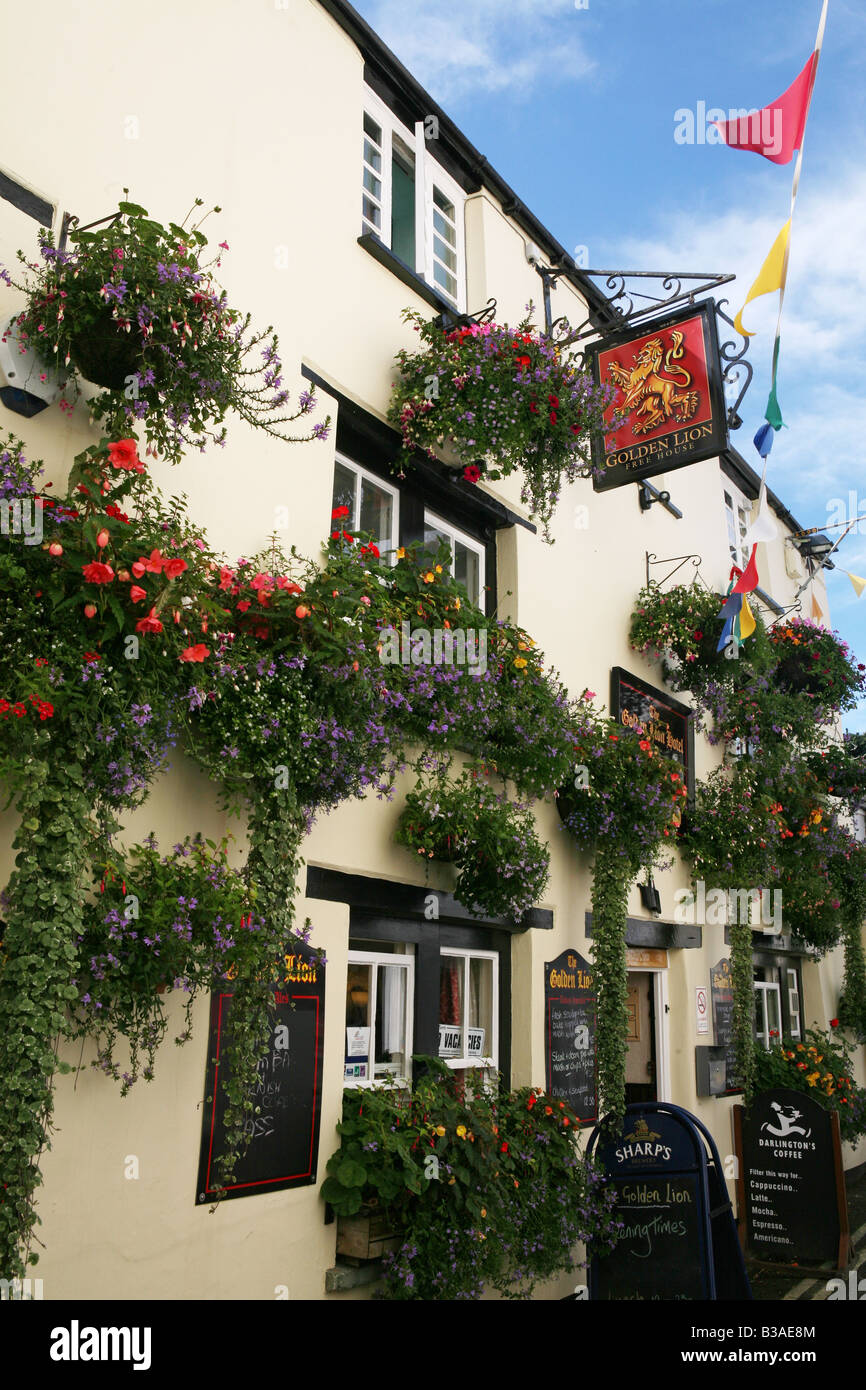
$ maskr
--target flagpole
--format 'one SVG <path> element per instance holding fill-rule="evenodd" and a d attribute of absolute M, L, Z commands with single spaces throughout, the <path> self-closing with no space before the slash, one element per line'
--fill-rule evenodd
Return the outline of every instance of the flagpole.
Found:
<path fill-rule="evenodd" d="M 778 429 L 782 423 L 777 401 L 775 401 L 782 318 L 785 295 L 793 226 L 791 226 L 784 249 L 780 288 L 780 295 L 774 344 L 770 393 L 765 418 Z M 829 0 L 824 0 L 814 49 L 815 61 L 813 65 L 806 105 L 807 119 L 818 70 L 826 25 Z M 789 221 L 792 225 L 802 168 L 805 139 L 806 121 L 804 126 L 793 177 Z M 770 417 L 771 405 L 775 402 L 776 417 L 781 421 L 778 427 Z"/>

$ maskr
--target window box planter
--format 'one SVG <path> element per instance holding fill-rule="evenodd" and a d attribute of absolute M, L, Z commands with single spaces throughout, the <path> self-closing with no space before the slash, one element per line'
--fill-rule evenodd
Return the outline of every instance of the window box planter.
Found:
<path fill-rule="evenodd" d="M 337 1230 L 336 1253 L 345 1258 L 362 1261 L 380 1259 L 385 1253 L 397 1249 L 400 1238 L 395 1228 L 395 1223 L 386 1212 L 377 1208 L 365 1207 L 353 1216 L 337 1215 Z"/>

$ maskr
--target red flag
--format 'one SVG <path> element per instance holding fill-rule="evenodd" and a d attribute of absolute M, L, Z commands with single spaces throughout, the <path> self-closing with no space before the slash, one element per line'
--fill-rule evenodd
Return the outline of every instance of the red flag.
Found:
<path fill-rule="evenodd" d="M 738 594 L 748 594 L 755 590 L 758 584 L 758 574 L 756 562 L 756 556 L 757 544 L 754 543 L 747 566 L 731 593 Z"/>
<path fill-rule="evenodd" d="M 774 102 L 751 115 L 723 122 L 713 122 L 722 133 L 725 143 L 734 148 L 753 151 L 778 164 L 787 164 L 802 144 L 819 52 L 815 50 L 792 85 Z"/>

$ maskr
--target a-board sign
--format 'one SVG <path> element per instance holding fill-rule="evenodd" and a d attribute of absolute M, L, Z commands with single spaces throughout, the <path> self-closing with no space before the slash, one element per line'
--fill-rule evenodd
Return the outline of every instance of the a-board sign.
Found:
<path fill-rule="evenodd" d="M 711 1003 L 716 1046 L 725 1048 L 725 1094 L 738 1094 L 742 1090 L 737 1069 L 736 1052 L 734 1040 L 734 999 L 730 960 L 725 957 L 710 968 Z"/>
<path fill-rule="evenodd" d="M 615 1219 L 624 1226 L 614 1250 L 592 1261 L 590 1273 L 590 1298 L 600 1300 L 702 1300 L 714 1297 L 706 1160 L 701 1138 L 679 1114 L 662 1112 L 650 1103 L 627 1107 L 625 1123 L 617 1136 L 599 1143 L 596 1152 L 616 1192 Z"/>
<path fill-rule="evenodd" d="M 722 453 L 728 447 L 728 429 L 720 362 L 714 301 L 708 300 L 598 340 L 587 352 L 595 380 L 614 389 L 612 398 L 604 412 L 604 431 L 593 438 L 594 489 L 602 491 L 676 469 Z"/>
<path fill-rule="evenodd" d="M 597 1002 L 589 963 L 575 950 L 566 950 L 552 962 L 545 963 L 545 1027 L 546 1089 L 549 1094 L 563 1100 L 583 1124 L 597 1120 L 597 1055 L 596 1046 Z"/>
<path fill-rule="evenodd" d="M 847 1208 L 837 1116 L 804 1093 L 782 1087 L 756 1094 L 750 1107 L 735 1106 L 735 1137 L 739 1167 L 738 1206 L 744 1218 L 748 1251 L 758 1259 L 789 1264 L 818 1263 L 829 1260 L 843 1264 L 847 1254 L 848 1236 Z"/>
<path fill-rule="evenodd" d="M 325 968 L 310 949 L 298 941 L 292 955 L 286 955 L 279 983 L 274 985 L 269 1052 L 260 1060 L 254 1094 L 258 1112 L 249 1121 L 250 1144 L 236 1166 L 235 1181 L 226 1189 L 225 1198 L 245 1197 L 316 1182 L 321 1105 L 324 1021 Z M 227 1066 L 226 1047 L 231 1027 L 231 986 L 212 992 L 200 1157 L 196 1198 L 198 1204 L 213 1200 L 219 1188 L 217 1163 L 226 1146 L 223 1123 L 226 1102 L 221 1082 Z"/>

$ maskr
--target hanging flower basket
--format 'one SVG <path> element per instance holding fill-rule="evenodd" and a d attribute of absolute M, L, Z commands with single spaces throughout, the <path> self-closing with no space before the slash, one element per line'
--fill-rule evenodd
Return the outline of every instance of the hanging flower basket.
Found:
<path fill-rule="evenodd" d="M 107 308 L 93 324 L 76 332 L 70 337 L 69 348 L 72 365 L 84 379 L 107 390 L 123 391 L 141 365 L 143 345 L 137 327 L 130 331 L 121 325 Z"/>
<path fill-rule="evenodd" d="M 533 815 L 526 808 L 495 793 L 482 773 L 466 769 L 458 780 L 451 783 L 443 773 L 421 780 L 409 796 L 395 833 L 397 843 L 424 858 L 454 863 L 457 869 L 456 895 L 471 912 L 484 916 L 501 916 L 518 921 L 540 898 L 548 880 L 549 848 L 536 837 Z"/>
<path fill-rule="evenodd" d="M 453 466 L 463 465 L 466 481 L 478 481 L 478 459 L 487 458 L 486 478 L 495 481 L 521 469 L 524 479 L 521 498 L 544 527 L 545 539 L 563 484 L 591 474 L 591 435 L 602 429 L 602 413 L 610 398 L 610 387 L 600 387 L 550 339 L 532 327 L 529 317 L 515 328 L 493 323 L 473 323 L 446 332 L 438 320 L 426 321 L 414 311 L 405 310 L 403 318 L 414 325 L 422 340 L 415 351 L 401 350 L 397 355 L 400 376 L 393 388 L 388 418 L 400 429 L 403 439 L 402 466 L 410 466 L 416 449 Z"/>
<path fill-rule="evenodd" d="M 794 618 L 788 623 L 776 627 L 769 633 L 777 661 L 775 679 L 780 688 L 794 694 L 801 693 L 820 703 L 839 709 L 853 709 L 858 698 L 866 689 L 866 665 L 854 663 L 848 646 L 835 633 L 802 619 Z"/>
<path fill-rule="evenodd" d="M 223 443 L 226 431 L 220 426 L 229 412 L 281 439 L 298 441 L 327 437 L 328 421 L 318 423 L 301 439 L 286 432 L 286 425 L 313 409 L 314 391 L 304 391 L 294 412 L 287 410 L 288 392 L 283 389 L 278 339 L 271 329 L 252 331 L 249 317 L 232 308 L 214 276 L 229 245 L 223 241 L 208 258 L 201 222 L 160 225 L 139 204 L 123 201 L 115 214 L 70 232 L 69 249 L 58 248 L 47 231 L 40 232 L 39 261 L 29 262 L 18 253 L 30 274 L 20 284 L 4 272 L 6 282 L 26 294 L 26 304 L 15 324 L 20 343 L 35 350 L 45 363 L 61 371 L 69 368 L 73 393 L 80 377 L 102 388 L 102 393 L 87 403 L 92 419 L 106 421 L 108 433 L 129 434 L 139 421 L 148 445 L 176 463 L 188 447 L 204 448 L 208 441 Z"/>

